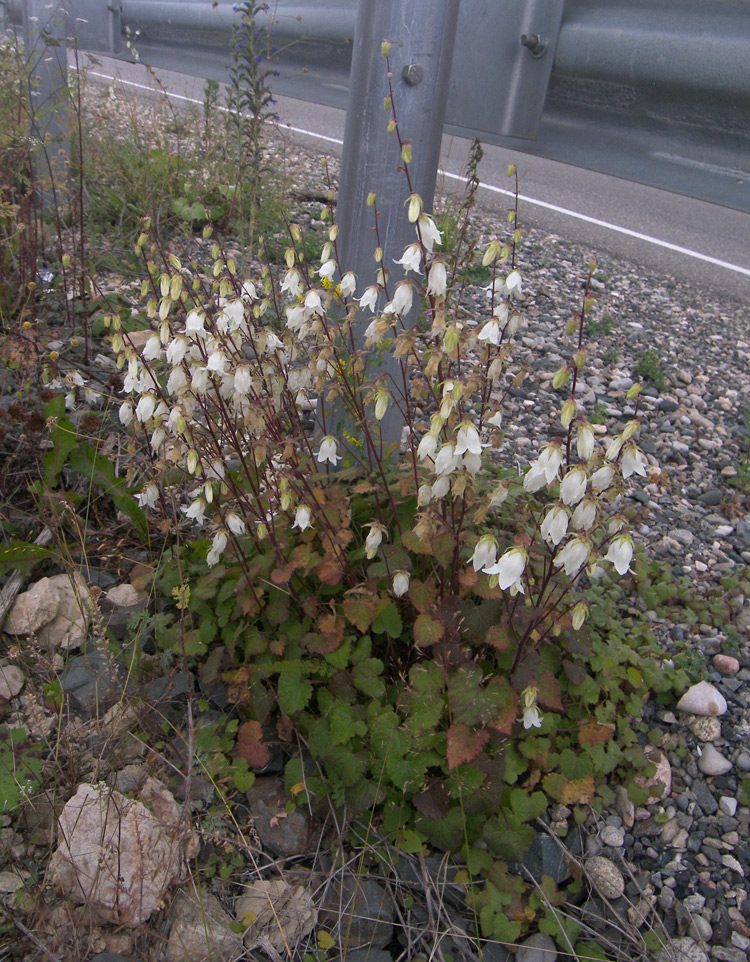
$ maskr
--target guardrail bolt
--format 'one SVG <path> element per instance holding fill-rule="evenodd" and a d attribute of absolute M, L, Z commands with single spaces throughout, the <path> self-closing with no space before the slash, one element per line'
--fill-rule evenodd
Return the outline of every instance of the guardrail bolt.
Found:
<path fill-rule="evenodd" d="M 402 73 L 402 77 L 406 83 L 414 87 L 424 79 L 424 70 L 422 66 L 418 64 L 409 64 L 404 66 Z"/>
<path fill-rule="evenodd" d="M 520 42 L 523 46 L 527 47 L 532 55 L 537 58 L 545 54 L 548 47 L 548 41 L 537 34 L 522 34 L 520 38 Z"/>

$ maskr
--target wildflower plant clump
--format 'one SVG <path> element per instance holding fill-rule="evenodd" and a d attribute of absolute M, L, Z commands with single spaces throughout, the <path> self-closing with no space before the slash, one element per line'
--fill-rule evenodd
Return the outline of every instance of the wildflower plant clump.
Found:
<path fill-rule="evenodd" d="M 136 245 L 149 270 L 142 290 L 154 331 L 140 352 L 119 329 L 112 338 L 124 379 L 120 421 L 146 434 L 151 466 L 139 505 L 154 515 L 176 505 L 199 538 L 186 571 L 195 591 L 179 589 L 174 565 L 161 578 L 165 592 L 181 590 L 181 617 L 156 635 L 161 647 L 180 644 L 191 657 L 219 651 L 211 661 L 248 724 L 275 721 L 306 744 L 318 768 L 306 771 L 299 756 L 287 762 L 287 785 L 297 801 L 379 813 L 377 828 L 408 852 L 427 844 L 463 853 L 475 874 L 520 859 L 535 834 L 529 823 L 553 800 L 572 806 L 601 805 L 608 797 L 605 776 L 623 763 L 646 767 L 622 708 L 674 683 L 656 656 L 608 645 L 600 624 L 590 628 L 586 584 L 631 571 L 635 549 L 622 504 L 628 480 L 648 472 L 638 441 L 637 385 L 629 394 L 637 412 L 619 435 L 602 442 L 577 399 L 576 386 L 587 359 L 582 333 L 592 304 L 588 292 L 567 327 L 567 358 L 552 382 L 562 396 L 559 436 L 541 444 L 529 467 L 514 468 L 506 450 L 507 399 L 526 373 L 514 360 L 514 338 L 523 329 L 524 289 L 516 208 L 510 212 L 508 232 L 477 252 L 443 250 L 441 231 L 415 191 L 404 206 L 414 238 L 402 253 L 376 249 L 377 280 L 366 287 L 339 260 L 332 194 L 322 216 L 330 225 L 319 263 L 306 262 L 302 235 L 291 224 L 284 268 L 245 278 L 217 240 L 206 272 L 163 254 L 144 231 Z M 531 923 L 536 910 L 513 914 L 505 901 L 492 903 L 491 885 L 474 889 L 467 883 L 486 937 L 514 938 Z M 461 264 L 480 262 L 491 273 L 481 317 L 468 317 L 459 304 Z M 392 89 L 385 105 L 408 180 L 411 148 L 400 132 Z M 386 411 L 396 409 L 404 421 L 401 445 L 386 444 L 380 430 Z M 375 192 L 369 198 L 377 242 L 378 206 Z M 381 359 L 388 353 L 396 362 L 387 375 Z M 309 421 L 317 400 L 317 427 Z"/>

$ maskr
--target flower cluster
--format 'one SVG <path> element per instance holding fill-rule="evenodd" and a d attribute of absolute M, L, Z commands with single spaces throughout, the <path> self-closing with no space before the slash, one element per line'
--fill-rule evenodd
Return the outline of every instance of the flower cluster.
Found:
<path fill-rule="evenodd" d="M 587 361 L 581 338 L 586 304 L 568 331 L 577 334 L 570 359 L 553 378 L 554 389 L 571 388 L 560 406 L 562 437 L 545 444 L 522 475 L 497 474 L 504 452 L 507 393 L 524 374 L 513 366 L 513 345 L 523 320 L 524 280 L 517 259 L 520 234 L 516 227 L 508 241 L 494 240 L 475 256 L 490 275 L 482 317 L 468 318 L 456 305 L 457 252 L 441 250 L 443 234 L 413 189 L 405 205 L 414 236 L 397 260 L 377 247 L 377 282 L 364 287 L 339 259 L 332 202 L 322 213 L 329 226 L 318 265 L 306 263 L 300 231 L 292 226 L 281 272 L 269 266 L 251 281 L 240 278 L 235 265 L 216 243 L 211 267 L 202 274 L 187 270 L 173 254 L 157 263 L 158 251 L 152 247 L 143 291 L 154 330 L 139 352 L 120 330 L 113 339 L 124 374 L 120 420 L 146 430 L 157 479 L 149 478 L 138 500 L 151 509 L 160 503 L 159 478 L 166 479 L 182 468 L 184 517 L 210 529 L 209 565 L 217 564 L 237 539 L 270 540 L 280 555 L 290 533 L 309 542 L 316 538 L 354 586 L 366 577 L 356 562 L 384 559 L 388 591 L 398 599 L 410 595 L 414 558 L 394 553 L 407 525 L 427 556 L 436 538 L 449 538 L 453 549 L 441 590 L 455 590 L 461 566 L 469 565 L 476 583 L 484 579 L 486 590 L 542 608 L 559 607 L 576 630 L 586 621 L 586 606 L 568 593 L 569 582 L 608 563 L 621 575 L 629 571 L 635 546 L 618 509 L 624 482 L 648 469 L 635 441 L 639 427 L 637 412 L 617 438 L 597 436 L 576 393 L 577 377 Z M 338 485 L 342 464 L 380 480 L 373 515 L 353 533 L 360 554 L 349 552 L 339 524 L 348 523 L 347 510 L 330 513 L 326 494 Z M 405 425 L 400 461 L 395 467 L 387 463 L 380 426 L 388 412 L 398 411 Z M 509 500 L 524 499 L 527 528 L 509 532 L 494 520 Z M 305 414 L 317 406 L 318 435 L 305 429 Z M 334 429 L 332 410 L 346 412 L 347 430 Z M 401 140 L 394 111 L 392 119 L 408 175 L 407 142 Z M 396 363 L 385 375 L 377 361 L 386 350 Z M 398 503 L 405 495 L 414 499 L 409 520 Z M 534 702 L 528 702 L 523 721 L 534 717 Z M 377 244 L 377 197 L 367 200 L 374 209 Z"/>

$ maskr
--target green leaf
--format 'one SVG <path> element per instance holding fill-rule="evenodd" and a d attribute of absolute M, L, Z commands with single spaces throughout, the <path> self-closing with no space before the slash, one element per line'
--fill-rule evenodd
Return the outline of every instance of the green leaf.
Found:
<path fill-rule="evenodd" d="M 100 487 L 111 496 L 116 508 L 132 521 L 143 541 L 148 539 L 148 522 L 145 514 L 129 490 L 124 479 L 116 476 L 114 464 L 108 457 L 100 453 L 88 443 L 82 441 L 71 454 L 69 460 L 69 468 L 89 479 L 91 483 Z"/>
<path fill-rule="evenodd" d="M 377 634 L 387 633 L 392 638 L 400 638 L 403 628 L 401 618 L 397 608 L 395 604 L 392 602 L 385 606 L 372 623 L 372 630 Z"/>
<path fill-rule="evenodd" d="M 42 469 L 42 480 L 47 488 L 53 488 L 59 475 L 72 451 L 76 448 L 78 442 L 74 427 L 65 415 L 65 402 L 63 396 L 58 396 L 50 401 L 45 407 L 45 415 L 50 425 L 50 435 L 53 447 L 45 456 Z"/>
<path fill-rule="evenodd" d="M 303 679 L 301 670 L 292 668 L 282 668 L 277 687 L 280 707 L 285 714 L 292 715 L 304 709 L 308 704 L 312 695 L 312 685 L 307 679 Z"/>
<path fill-rule="evenodd" d="M 535 792 L 530 795 L 522 789 L 516 788 L 511 790 L 510 795 L 510 802 L 513 813 L 520 821 L 525 822 L 538 817 L 542 815 L 547 809 L 548 801 L 544 793 L 539 791 Z"/>
<path fill-rule="evenodd" d="M 464 817 L 460 809 L 456 807 L 449 810 L 448 814 L 443 818 L 438 819 L 421 816 L 417 819 L 415 828 L 427 838 L 431 845 L 445 852 L 457 851 L 461 848 L 465 840 L 464 825 Z"/>
<path fill-rule="evenodd" d="M 593 764 L 591 758 L 587 755 L 578 755 L 570 749 L 564 749 L 560 754 L 559 768 L 565 777 L 571 780 L 577 780 L 582 778 L 591 773 L 593 769 Z"/>
<path fill-rule="evenodd" d="M 39 746 L 27 739 L 26 729 L 0 726 L 0 813 L 9 812 L 37 790 L 41 782 L 41 760 L 39 756 Z"/>
<path fill-rule="evenodd" d="M 421 614 L 415 619 L 413 630 L 415 644 L 421 648 L 426 648 L 438 642 L 443 637 L 445 629 L 441 623 L 426 614 Z"/>
<path fill-rule="evenodd" d="M 518 823 L 513 819 L 496 818 L 491 819 L 485 824 L 482 835 L 490 851 L 498 857 L 510 862 L 521 862 L 526 854 L 534 839 L 535 832 L 532 826 Z"/>
<path fill-rule="evenodd" d="M 364 694 L 376 699 L 382 698 L 385 691 L 385 687 L 381 677 L 384 669 L 383 661 L 376 658 L 368 658 L 353 667 L 353 685 Z"/>
<path fill-rule="evenodd" d="M 19 540 L 13 540 L 9 544 L 0 546 L 0 576 L 17 568 L 24 570 L 30 569 L 39 562 L 52 557 L 52 552 L 43 546 Z"/>

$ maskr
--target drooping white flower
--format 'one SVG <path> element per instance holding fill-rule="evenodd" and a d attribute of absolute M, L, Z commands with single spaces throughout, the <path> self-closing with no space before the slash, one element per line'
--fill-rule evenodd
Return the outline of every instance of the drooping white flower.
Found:
<path fill-rule="evenodd" d="M 429 266 L 428 281 L 426 291 L 428 295 L 432 295 L 436 297 L 444 297 L 447 290 L 447 271 L 445 263 L 439 259 L 434 259 Z"/>
<path fill-rule="evenodd" d="M 306 505 L 301 505 L 296 509 L 294 527 L 298 527 L 302 532 L 311 526 L 311 511 Z"/>
<path fill-rule="evenodd" d="M 197 394 L 201 395 L 207 392 L 210 383 L 209 372 L 206 367 L 200 366 L 192 369 L 191 386 L 192 390 Z"/>
<path fill-rule="evenodd" d="M 397 597 L 401 597 L 408 591 L 410 580 L 409 573 L 405 570 L 399 570 L 394 574 L 392 586 L 393 593 Z"/>
<path fill-rule="evenodd" d="M 540 454 L 538 459 L 538 463 L 543 466 L 547 483 L 553 483 L 557 478 L 559 468 L 563 460 L 563 452 L 560 444 L 552 442 L 546 446 Z"/>
<path fill-rule="evenodd" d="M 226 522 L 227 526 L 232 533 L 237 536 L 245 534 L 246 530 L 246 526 L 244 521 L 241 517 L 234 513 L 231 513 L 226 516 Z"/>
<path fill-rule="evenodd" d="M 621 461 L 621 469 L 624 480 L 628 478 L 634 473 L 644 477 L 646 476 L 646 467 L 641 454 L 635 444 L 631 442 L 625 446 Z"/>
<path fill-rule="evenodd" d="M 432 496 L 434 500 L 439 500 L 445 497 L 450 492 L 450 478 L 448 474 L 445 474 L 437 479 L 432 486 Z"/>
<path fill-rule="evenodd" d="M 507 294 L 519 298 L 522 296 L 522 278 L 520 272 L 514 269 L 507 277 L 505 281 L 505 290 Z"/>
<path fill-rule="evenodd" d="M 527 563 L 527 554 L 522 548 L 514 547 L 507 550 L 502 556 L 497 563 L 484 569 L 485 573 L 491 576 L 496 576 L 498 580 L 498 585 L 503 591 L 512 588 L 521 593 L 525 593 L 523 587 L 521 579 Z"/>
<path fill-rule="evenodd" d="M 438 443 L 438 437 L 429 431 L 421 438 L 417 451 L 417 456 L 420 460 L 424 460 L 428 458 L 434 458 Z"/>
<path fill-rule="evenodd" d="M 503 419 L 502 411 L 497 411 L 487 420 L 487 424 L 499 429 L 502 427 Z"/>
<path fill-rule="evenodd" d="M 266 355 L 274 353 L 284 346 L 282 340 L 273 331 L 269 331 L 266 335 L 265 346 L 265 351 Z"/>
<path fill-rule="evenodd" d="M 539 464 L 538 461 L 533 462 L 524 477 L 523 484 L 523 489 L 530 493 L 533 493 L 539 490 L 547 484 L 545 466 Z"/>
<path fill-rule="evenodd" d="M 362 295 L 359 299 L 360 308 L 366 308 L 372 311 L 376 310 L 377 303 L 379 292 L 377 285 L 374 285 L 367 287 Z"/>
<path fill-rule="evenodd" d="M 589 530 L 595 522 L 597 513 L 596 504 L 593 500 L 586 498 L 577 505 L 571 519 L 571 525 L 574 530 Z"/>
<path fill-rule="evenodd" d="M 287 319 L 286 326 L 291 330 L 299 333 L 304 325 L 306 318 L 306 311 L 304 306 L 300 305 L 296 305 L 286 308 Z"/>
<path fill-rule="evenodd" d="M 150 483 L 135 497 L 140 507 L 153 507 L 158 503 L 159 497 L 159 491 L 157 485 L 153 483 Z"/>
<path fill-rule="evenodd" d="M 187 376 L 182 367 L 174 367 L 167 380 L 167 390 L 170 394 L 175 395 L 184 392 L 187 386 Z"/>
<path fill-rule="evenodd" d="M 320 295 L 317 290 L 314 289 L 307 292 L 304 301 L 305 308 L 312 314 L 322 315 L 324 312 Z"/>
<path fill-rule="evenodd" d="M 492 535 L 487 534 L 482 536 L 479 540 L 476 546 L 470 562 L 475 572 L 478 572 L 492 566 L 496 563 L 497 547 L 497 543 L 495 539 Z"/>
<path fill-rule="evenodd" d="M 154 334 L 147 341 L 142 353 L 144 360 L 150 361 L 158 359 L 161 354 L 161 343 L 158 335 Z"/>
<path fill-rule="evenodd" d="M 421 269 L 422 249 L 419 243 L 413 243 L 406 247 L 401 259 L 394 260 L 395 264 L 401 265 L 406 273 L 413 271 L 421 275 Z"/>
<path fill-rule="evenodd" d="M 156 406 L 156 399 L 152 394 L 148 393 L 139 398 L 135 413 L 136 419 L 142 423 L 147 422 L 152 416 Z"/>
<path fill-rule="evenodd" d="M 370 529 L 366 539 L 365 545 L 366 557 L 371 560 L 376 554 L 386 532 L 386 528 L 379 522 L 372 522 L 369 526 Z"/>
<path fill-rule="evenodd" d="M 471 422 L 464 421 L 460 426 L 456 436 L 455 455 L 460 456 L 468 452 L 481 455 L 482 447 L 478 430 Z"/>
<path fill-rule="evenodd" d="M 119 420 L 123 426 L 127 426 L 133 421 L 133 405 L 126 401 L 122 403 L 119 409 Z"/>
<path fill-rule="evenodd" d="M 626 574 L 630 569 L 630 564 L 633 554 L 633 543 L 631 537 L 625 534 L 616 536 L 610 544 L 608 552 L 604 559 L 611 562 L 620 575 Z"/>
<path fill-rule="evenodd" d="M 345 298 L 351 297 L 353 295 L 356 288 L 356 279 L 354 273 L 349 271 L 342 276 L 339 288 L 341 296 Z"/>
<path fill-rule="evenodd" d="M 166 350 L 167 361 L 174 367 L 180 364 L 184 358 L 189 347 L 189 342 L 185 337 L 179 336 L 171 341 Z"/>
<path fill-rule="evenodd" d="M 328 435 L 322 439 L 320 447 L 316 459 L 319 463 L 329 462 L 335 467 L 338 461 L 342 460 L 342 457 L 337 454 L 337 443 L 334 437 Z"/>
<path fill-rule="evenodd" d="M 578 428 L 577 435 L 577 450 L 580 459 L 587 461 L 591 458 L 594 448 L 594 434 L 590 425 L 586 423 L 581 423 Z"/>
<path fill-rule="evenodd" d="M 220 529 L 215 535 L 212 542 L 212 546 L 207 554 L 206 561 L 209 566 L 213 566 L 217 564 L 222 554 L 226 547 L 228 539 L 227 533 Z"/>
<path fill-rule="evenodd" d="M 235 369 L 234 376 L 234 389 L 238 395 L 243 397 L 247 395 L 252 385 L 252 373 L 249 365 L 240 365 Z"/>
<path fill-rule="evenodd" d="M 578 503 L 583 497 L 587 488 L 588 480 L 586 472 L 581 468 L 575 468 L 566 474 L 561 483 L 560 488 L 560 495 L 564 504 L 572 506 Z"/>
<path fill-rule="evenodd" d="M 322 279 L 331 279 L 336 271 L 336 262 L 331 258 L 324 262 L 317 272 Z"/>
<path fill-rule="evenodd" d="M 614 478 L 615 472 L 614 467 L 610 464 L 606 464 L 597 470 L 591 477 L 591 486 L 597 492 L 602 492 L 611 486 Z"/>
<path fill-rule="evenodd" d="M 524 729 L 541 728 L 542 724 L 542 717 L 537 706 L 536 705 L 523 709 L 523 723 Z"/>
<path fill-rule="evenodd" d="M 192 337 L 205 337 L 205 332 L 204 328 L 205 320 L 205 316 L 194 310 L 187 315 L 185 333 Z"/>
<path fill-rule="evenodd" d="M 499 324 L 497 318 L 493 316 L 486 322 L 477 336 L 478 340 L 482 341 L 486 341 L 496 346 L 500 343 L 502 332 Z"/>
<path fill-rule="evenodd" d="M 384 308 L 383 313 L 392 314 L 404 315 L 408 313 L 412 306 L 413 298 L 413 289 L 409 281 L 402 281 L 397 286 L 392 300 Z"/>
<path fill-rule="evenodd" d="M 243 299 L 252 301 L 257 299 L 257 294 L 255 285 L 250 281 L 245 281 L 242 286 L 242 295 Z"/>
<path fill-rule="evenodd" d="M 546 541 L 556 546 L 560 543 L 567 532 L 569 517 L 567 512 L 561 505 L 555 505 L 550 508 L 542 522 L 540 529 L 541 537 Z"/>
<path fill-rule="evenodd" d="M 442 243 L 442 233 L 437 227 L 432 217 L 425 213 L 419 215 L 418 225 L 422 243 L 427 251 L 433 253 L 434 245 Z"/>
<path fill-rule="evenodd" d="M 300 290 L 302 277 L 296 269 L 292 269 L 287 271 L 282 281 L 280 289 L 282 293 L 287 293 L 292 297 L 296 297 Z"/>
<path fill-rule="evenodd" d="M 482 458 L 480 454 L 476 454 L 471 452 L 468 452 L 463 455 L 462 464 L 463 469 L 473 476 L 474 476 L 478 473 L 482 466 Z"/>
<path fill-rule="evenodd" d="M 446 444 L 442 446 L 435 459 L 435 473 L 441 476 L 450 474 L 457 468 L 460 460 L 456 455 L 452 444 Z"/>
<path fill-rule="evenodd" d="M 199 524 L 203 523 L 205 519 L 206 503 L 203 498 L 198 498 L 192 502 L 189 507 L 183 509 L 187 517 L 195 521 Z"/>
<path fill-rule="evenodd" d="M 418 506 L 423 507 L 430 503 L 433 497 L 433 490 L 431 485 L 424 483 L 418 488 L 417 500 Z"/>
<path fill-rule="evenodd" d="M 570 577 L 574 576 L 588 559 L 589 550 L 587 544 L 580 539 L 573 537 L 557 555 L 554 559 L 554 565 L 557 567 L 563 567 L 566 574 Z"/>

